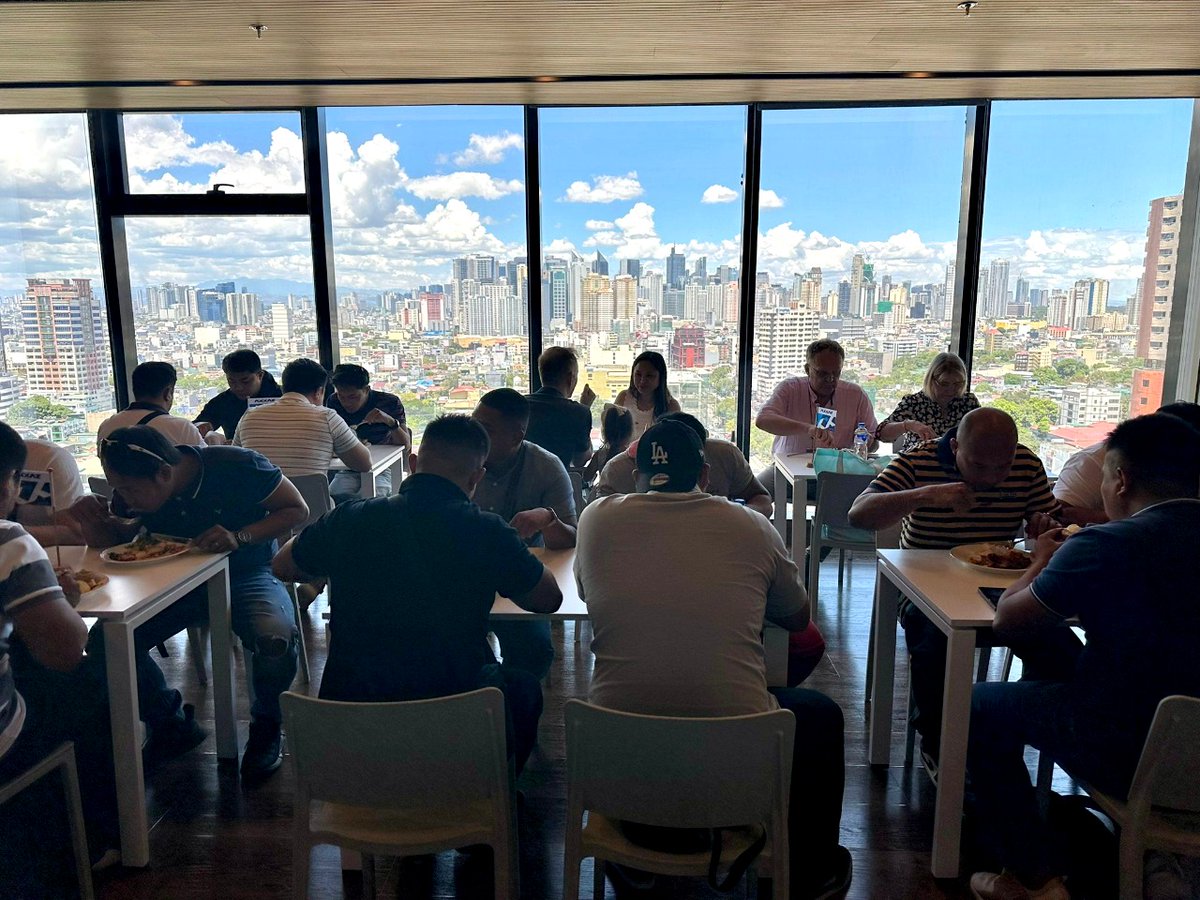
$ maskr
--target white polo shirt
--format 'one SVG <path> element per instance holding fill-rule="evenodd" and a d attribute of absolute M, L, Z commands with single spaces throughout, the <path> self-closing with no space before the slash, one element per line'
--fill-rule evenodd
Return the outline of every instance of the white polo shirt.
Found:
<path fill-rule="evenodd" d="M 249 409 L 239 421 L 232 443 L 261 453 L 289 478 L 327 473 L 332 459 L 362 445 L 351 429 L 333 408 L 313 405 L 303 394 L 289 392 L 273 403 Z"/>
<path fill-rule="evenodd" d="M 197 446 L 205 443 L 194 423 L 186 419 L 167 414 L 155 416 L 146 423 L 151 428 L 162 433 L 173 446 Z M 115 429 L 136 426 L 154 410 L 133 408 L 121 411 L 104 420 L 97 429 L 97 441 L 105 440 Z"/>

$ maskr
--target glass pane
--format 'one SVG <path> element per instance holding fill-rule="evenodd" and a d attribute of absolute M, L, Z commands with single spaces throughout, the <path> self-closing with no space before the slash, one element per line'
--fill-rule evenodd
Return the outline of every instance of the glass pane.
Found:
<path fill-rule="evenodd" d="M 1104 439 L 1113 424 L 1130 415 L 1152 412 L 1161 405 L 1163 377 L 1192 106 L 1191 100 L 997 102 L 992 115 L 972 386 L 982 403 L 1005 407 L 1017 420 L 1022 442 L 1038 453 L 1052 473 L 1074 452 Z"/>
<path fill-rule="evenodd" d="M 519 107 L 407 107 L 393 108 L 329 109 L 327 115 L 341 361 L 361 364 L 371 373 L 374 387 L 400 395 L 411 427 L 417 435 L 440 412 L 471 412 L 480 394 L 502 385 L 528 391 L 528 270 L 525 245 L 523 113 Z"/>
<path fill-rule="evenodd" d="M 908 107 L 900 108 L 783 110 L 763 112 L 762 189 L 756 295 L 753 412 L 758 413 L 782 379 L 804 375 L 805 351 L 811 341 L 826 337 L 838 340 L 847 352 L 841 379 L 858 383 L 871 399 L 879 422 L 891 414 L 901 397 L 921 390 L 924 373 L 933 356 L 949 347 L 966 109 L 962 107 Z M 754 428 L 751 433 L 752 462 L 758 467 L 769 465 L 773 436 Z"/>
<path fill-rule="evenodd" d="M 299 112 L 179 113 L 127 113 L 122 116 L 130 193 L 204 193 L 220 182 L 224 193 L 304 193 L 303 150 Z"/>
<path fill-rule="evenodd" d="M 127 230 L 138 361 L 162 360 L 174 364 L 179 374 L 172 414 L 193 419 L 209 398 L 227 386 L 219 364 L 225 354 L 245 346 L 258 352 L 266 369 L 278 376 L 286 362 L 299 356 L 318 357 L 309 226 L 307 217 L 259 217 L 127 218 Z"/>
<path fill-rule="evenodd" d="M 742 197 L 746 111 L 743 107 L 656 107 L 592 109 L 544 109 L 539 112 L 543 248 L 541 282 L 545 344 L 577 347 L 584 364 L 579 387 L 588 382 L 601 401 L 611 401 L 629 385 L 633 360 L 645 350 L 661 353 L 668 365 L 668 388 L 684 411 L 699 417 L 714 437 L 731 438 L 735 426 Z"/>
<path fill-rule="evenodd" d="M 86 120 L 82 114 L 0 115 L 0 319 L 4 325 L 0 348 L 0 416 L 26 437 L 46 438 L 69 448 L 83 473 L 100 474 L 95 452 L 95 428 L 114 408 L 113 381 L 100 268 Z"/>

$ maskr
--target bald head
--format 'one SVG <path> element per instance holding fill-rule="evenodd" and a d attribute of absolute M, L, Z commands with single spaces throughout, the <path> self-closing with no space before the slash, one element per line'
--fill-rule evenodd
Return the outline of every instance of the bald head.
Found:
<path fill-rule="evenodd" d="M 1008 477 L 1014 460 L 1018 439 L 1016 424 L 1008 414 L 999 409 L 986 407 L 973 410 L 964 416 L 951 443 L 957 467 L 965 482 L 974 487 L 984 488 L 997 486 Z"/>

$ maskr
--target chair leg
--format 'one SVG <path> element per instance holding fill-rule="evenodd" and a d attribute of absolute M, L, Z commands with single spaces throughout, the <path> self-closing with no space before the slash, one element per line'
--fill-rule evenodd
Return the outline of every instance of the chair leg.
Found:
<path fill-rule="evenodd" d="M 297 629 L 299 665 L 302 683 L 309 684 L 311 679 L 307 651 L 306 640 L 299 602 L 296 592 L 295 585 L 289 582 L 285 586 L 292 603 L 295 624 Z"/>
<path fill-rule="evenodd" d="M 1003 682 L 1009 681 L 1013 665 L 1014 655 L 1012 648 L 1005 648 L 1002 665 L 1001 680 Z"/>
<path fill-rule="evenodd" d="M 874 661 L 874 655 L 876 624 L 876 612 L 874 598 L 872 598 L 868 640 L 868 650 L 865 670 L 865 700 L 864 705 L 867 715 L 869 716 L 871 704 L 871 692 Z"/>
<path fill-rule="evenodd" d="M 1053 757 L 1043 749 L 1039 753 L 1035 789 L 1038 806 L 1043 817 L 1045 817 L 1048 811 L 1050 796 L 1052 792 L 1054 765 Z"/>
<path fill-rule="evenodd" d="M 844 578 L 846 558 L 846 550 L 839 550 L 838 587 L 842 588 L 844 582 Z"/>
<path fill-rule="evenodd" d="M 91 875 L 90 860 L 77 771 L 73 745 L 68 744 L 62 759 L 61 766 L 76 874 L 80 895 L 83 900 L 93 900 L 94 896 Z"/>
<path fill-rule="evenodd" d="M 916 730 L 912 713 L 913 709 L 913 695 L 911 677 L 911 656 L 910 658 L 909 690 L 907 694 L 906 713 L 906 737 L 904 763 L 905 767 L 910 767 L 913 762 L 916 736 Z"/>
<path fill-rule="evenodd" d="M 605 887 L 604 862 L 600 857 L 593 857 L 594 866 L 593 879 L 593 900 L 604 900 Z"/>
<path fill-rule="evenodd" d="M 1144 893 L 1144 867 L 1145 846 L 1138 839 L 1134 828 L 1126 827 L 1121 830 L 1119 846 L 1120 887 L 1119 894 L 1120 900 L 1142 900 Z"/>
<path fill-rule="evenodd" d="M 816 619 L 819 586 L 820 558 L 822 547 L 819 540 L 814 539 L 808 549 L 808 591 L 810 603 L 810 615 L 812 619 Z M 814 535 L 816 530 L 814 527 Z"/>
<path fill-rule="evenodd" d="M 991 653 L 991 647 L 980 647 L 976 677 L 976 682 L 986 682 L 990 665 Z"/>
<path fill-rule="evenodd" d="M 200 626 L 190 626 L 186 629 L 190 653 L 191 653 L 198 681 L 201 686 L 207 686 L 208 682 L 205 648 L 205 643 L 201 634 Z"/>

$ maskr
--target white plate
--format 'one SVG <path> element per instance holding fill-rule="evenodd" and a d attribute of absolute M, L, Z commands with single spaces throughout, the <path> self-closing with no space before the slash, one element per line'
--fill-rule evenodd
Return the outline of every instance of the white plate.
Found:
<path fill-rule="evenodd" d="M 1015 577 L 1023 573 L 1026 569 L 1007 569 L 980 565 L 969 561 L 970 557 L 995 547 L 1012 547 L 1011 543 L 993 541 L 960 545 L 950 550 L 950 555 L 962 564 L 974 569 L 992 574 L 1007 574 Z"/>
<path fill-rule="evenodd" d="M 118 552 L 128 549 L 133 542 L 127 542 L 106 549 L 99 554 L 101 559 L 108 564 L 116 566 L 137 566 L 154 564 L 177 557 L 190 552 L 191 546 L 183 545 L 177 551 L 148 559 L 136 560 L 121 560 L 113 559 L 111 555 L 114 551 Z M 175 540 L 172 538 L 164 538 L 168 540 Z"/>

